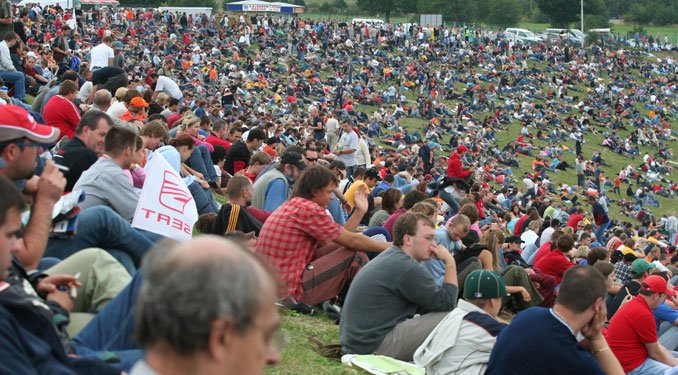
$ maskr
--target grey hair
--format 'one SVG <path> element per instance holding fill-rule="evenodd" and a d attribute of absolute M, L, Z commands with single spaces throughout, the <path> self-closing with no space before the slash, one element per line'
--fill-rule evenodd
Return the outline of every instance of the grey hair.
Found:
<path fill-rule="evenodd" d="M 185 255 L 186 251 L 178 251 L 185 246 L 166 242 L 159 244 L 151 250 L 144 261 L 143 279 L 135 309 L 136 339 L 143 348 L 158 342 L 165 342 L 177 352 L 183 354 L 190 354 L 207 349 L 213 320 L 221 318 L 230 320 L 236 331 L 242 333 L 251 326 L 253 317 L 261 304 L 260 294 L 262 269 L 257 258 L 237 244 L 222 238 L 218 240 L 236 251 L 208 257 L 204 256 L 193 259 Z"/>
<path fill-rule="evenodd" d="M 93 99 L 93 103 L 98 106 L 101 107 L 108 106 L 111 104 L 112 96 L 110 92 L 109 91 L 105 89 L 101 89 L 101 90 L 96 91 Z"/>

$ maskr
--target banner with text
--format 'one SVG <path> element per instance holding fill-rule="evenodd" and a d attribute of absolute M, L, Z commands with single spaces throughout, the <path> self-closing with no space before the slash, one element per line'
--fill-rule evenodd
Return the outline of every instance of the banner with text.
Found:
<path fill-rule="evenodd" d="M 156 153 L 146 166 L 147 176 L 141 193 L 132 224 L 133 227 L 145 230 L 162 235 L 166 237 L 181 241 L 191 239 L 193 226 L 198 218 L 197 208 L 190 191 L 181 177 L 171 166 L 161 154 Z"/>

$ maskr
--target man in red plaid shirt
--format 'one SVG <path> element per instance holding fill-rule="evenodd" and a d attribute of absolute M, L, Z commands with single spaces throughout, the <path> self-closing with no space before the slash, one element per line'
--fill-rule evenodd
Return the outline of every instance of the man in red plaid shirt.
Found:
<path fill-rule="evenodd" d="M 296 183 L 293 197 L 273 212 L 262 227 L 257 243 L 257 252 L 276 268 L 285 284 L 285 290 L 281 291 L 281 297 L 291 296 L 296 301 L 311 305 L 315 305 L 336 297 L 350 282 L 359 270 L 369 260 L 363 251 L 383 251 L 389 247 L 391 243 L 375 241 L 354 231 L 368 208 L 366 189 L 356 192 L 354 212 L 343 227 L 335 222 L 327 211 L 327 206 L 334 196 L 334 190 L 338 183 L 336 176 L 324 166 L 313 166 L 305 169 Z"/>

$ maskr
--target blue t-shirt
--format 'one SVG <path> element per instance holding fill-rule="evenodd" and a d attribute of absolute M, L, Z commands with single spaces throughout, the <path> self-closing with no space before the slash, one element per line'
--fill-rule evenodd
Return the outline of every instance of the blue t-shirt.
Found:
<path fill-rule="evenodd" d="M 546 374 L 553 375 L 560 374 L 564 375 L 579 374 L 606 374 L 592 355 L 581 347 L 569 327 L 562 322 L 547 308 L 533 307 L 518 314 L 506 328 L 498 335 L 496 343 L 489 360 L 486 375 L 512 375 Z"/>
<path fill-rule="evenodd" d="M 662 302 L 653 312 L 656 321 L 657 329 L 659 328 L 660 324 L 664 321 L 669 322 L 667 323 L 673 324 L 678 318 L 678 311 L 669 306 Z"/>

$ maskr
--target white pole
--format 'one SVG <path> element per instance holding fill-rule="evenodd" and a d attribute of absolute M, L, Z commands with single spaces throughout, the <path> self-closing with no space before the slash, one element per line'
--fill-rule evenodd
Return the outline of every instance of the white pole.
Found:
<path fill-rule="evenodd" d="M 584 24 L 584 5 L 583 0 L 580 1 L 580 6 L 581 14 L 580 12 L 581 22 L 581 32 L 583 36 L 582 41 L 582 48 L 583 48 L 585 43 Z"/>

